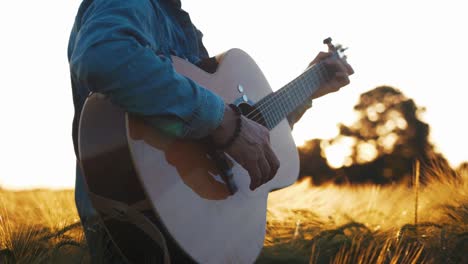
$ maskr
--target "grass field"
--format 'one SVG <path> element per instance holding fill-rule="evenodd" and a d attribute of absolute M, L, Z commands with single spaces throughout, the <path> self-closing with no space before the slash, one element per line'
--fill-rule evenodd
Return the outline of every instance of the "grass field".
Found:
<path fill-rule="evenodd" d="M 460 181 L 434 182 L 419 188 L 416 203 L 416 190 L 402 185 L 382 187 L 376 186 L 328 186 L 314 187 L 306 180 L 285 189 L 272 193 L 268 201 L 267 234 L 264 249 L 256 263 L 458 263 L 468 263 L 468 173 L 463 174 Z M 89 263 L 84 237 L 78 219 L 71 190 L 57 191 L 42 190 L 15 192 L 0 190 L 0 263 Z"/>

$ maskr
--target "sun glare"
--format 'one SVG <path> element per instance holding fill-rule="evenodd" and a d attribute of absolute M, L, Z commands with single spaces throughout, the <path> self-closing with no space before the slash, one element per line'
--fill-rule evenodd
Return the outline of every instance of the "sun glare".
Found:
<path fill-rule="evenodd" d="M 360 163 L 364 163 L 369 162 L 373 160 L 378 156 L 378 152 L 374 141 L 370 141 L 368 142 L 364 142 L 359 144 L 357 147 L 359 155 L 357 156 L 359 164 Z"/>
<path fill-rule="evenodd" d="M 331 144 L 324 141 L 323 142 L 322 150 L 323 148 L 325 153 L 324 153 L 328 163 L 330 167 L 335 168 L 339 168 L 343 166 L 347 166 L 351 165 L 352 161 L 350 157 L 352 153 L 352 147 L 355 143 L 355 139 L 348 137 L 340 137 Z"/>

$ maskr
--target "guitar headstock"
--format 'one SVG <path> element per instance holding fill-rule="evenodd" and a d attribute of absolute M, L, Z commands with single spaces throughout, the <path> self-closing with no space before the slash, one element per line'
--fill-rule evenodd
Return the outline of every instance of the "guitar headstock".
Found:
<path fill-rule="evenodd" d="M 329 37 L 325 39 L 322 42 L 328 46 L 329 52 L 333 53 L 333 56 L 337 57 L 335 58 L 346 60 L 347 56 L 343 53 L 349 48 L 342 48 L 344 47 L 340 44 L 335 45 L 333 44 L 332 43 L 332 39 L 333 38 Z"/>

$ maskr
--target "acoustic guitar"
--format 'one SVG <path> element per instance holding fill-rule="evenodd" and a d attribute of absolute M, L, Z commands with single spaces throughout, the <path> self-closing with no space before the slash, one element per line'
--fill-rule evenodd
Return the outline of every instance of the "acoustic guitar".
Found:
<path fill-rule="evenodd" d="M 205 142 L 173 138 L 148 126 L 142 119 L 127 112 L 113 104 L 103 95 L 93 94 L 88 97 L 82 111 L 79 126 L 79 157 L 93 205 L 96 209 L 105 228 L 124 259 L 131 263 L 253 263 L 263 247 L 266 230 L 266 205 L 269 192 L 289 186 L 295 182 L 299 173 L 299 161 L 297 149 L 291 135 L 291 129 L 286 119 L 287 115 L 303 104 L 324 83 L 330 80 L 335 72 L 321 62 L 310 67 L 298 77 L 274 93 L 264 75 L 251 57 L 241 50 L 233 49 L 223 54 L 215 73 L 209 73 L 179 57 L 172 57 L 174 67 L 177 72 L 191 79 L 222 97 L 226 102 L 238 105 L 245 116 L 269 128 L 272 148 L 277 155 L 281 165 L 276 175 L 272 180 L 253 191 L 249 189 L 250 178 L 246 170 L 225 154 L 213 151 Z M 344 59 L 341 46 L 334 46 L 328 38 L 326 43 L 336 59 Z"/>

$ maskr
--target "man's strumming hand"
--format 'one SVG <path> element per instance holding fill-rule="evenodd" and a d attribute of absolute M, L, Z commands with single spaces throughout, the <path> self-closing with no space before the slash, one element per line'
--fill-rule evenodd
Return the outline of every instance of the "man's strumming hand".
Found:
<path fill-rule="evenodd" d="M 247 170 L 251 178 L 250 189 L 253 190 L 272 179 L 275 175 L 280 165 L 279 161 L 272 149 L 270 143 L 270 138 L 268 129 L 261 125 L 243 116 L 239 116 L 242 120 L 242 127 L 239 135 L 229 147 L 225 151 L 238 163 Z M 230 107 L 226 106 L 222 123 L 211 135 L 215 144 L 220 145 L 229 140 L 233 135 L 236 128 L 236 121 L 238 117 Z"/>

